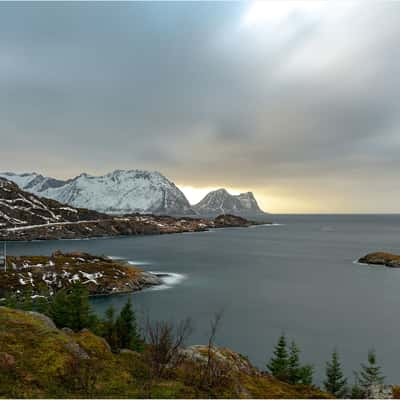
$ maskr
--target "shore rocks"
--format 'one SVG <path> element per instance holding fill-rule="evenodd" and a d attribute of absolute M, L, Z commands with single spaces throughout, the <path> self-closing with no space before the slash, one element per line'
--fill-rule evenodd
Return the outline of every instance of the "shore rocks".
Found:
<path fill-rule="evenodd" d="M 67 253 L 56 251 L 50 256 L 7 256 L 7 270 L 0 269 L 0 298 L 10 292 L 18 294 L 29 293 L 32 298 L 43 297 L 42 289 L 46 286 L 50 295 L 77 282 L 81 282 L 88 290 L 91 296 L 105 295 L 134 292 L 152 286 L 162 284 L 162 279 L 156 275 L 142 270 L 126 263 L 126 262 L 79 252 Z"/>
<path fill-rule="evenodd" d="M 390 254 L 392 253 L 380 252 L 373 252 L 375 253 L 370 253 L 365 256 L 360 258 L 358 261 L 360 263 L 373 265 L 377 265 L 386 266 L 392 268 L 400 268 L 400 255 Z"/>
<path fill-rule="evenodd" d="M 215 228 L 228 227 L 246 227 L 257 224 L 246 219 L 238 216 L 227 214 L 223 214 L 218 216 L 214 219 L 214 224 Z"/>

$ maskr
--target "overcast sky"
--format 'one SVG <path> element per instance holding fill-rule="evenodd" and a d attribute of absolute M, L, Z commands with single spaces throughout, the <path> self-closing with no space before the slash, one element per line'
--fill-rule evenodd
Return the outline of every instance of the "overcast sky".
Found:
<path fill-rule="evenodd" d="M 278 2 L 171 3 L 0 3 L 0 171 L 35 171 L 55 177 L 71 177 L 83 172 L 100 174 L 117 169 L 141 169 L 158 170 L 183 188 L 193 201 L 210 188 L 225 187 L 233 191 L 253 190 L 264 209 L 274 212 L 400 212 L 400 77 L 400 2 Z"/>

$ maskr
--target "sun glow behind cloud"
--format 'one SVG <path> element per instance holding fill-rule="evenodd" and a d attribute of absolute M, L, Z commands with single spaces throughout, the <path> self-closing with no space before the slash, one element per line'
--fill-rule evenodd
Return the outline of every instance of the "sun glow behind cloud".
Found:
<path fill-rule="evenodd" d="M 289 213 L 287 212 L 298 213 L 307 212 L 310 208 L 311 205 L 316 213 L 323 210 L 318 208 L 318 201 L 310 205 L 310 201 L 307 199 L 301 199 L 292 193 L 282 193 L 276 188 L 272 188 L 265 190 L 255 190 L 249 187 L 246 188 L 228 188 L 227 190 L 230 194 L 235 195 L 249 191 L 253 191 L 259 206 L 264 211 L 272 213 Z M 178 185 L 180 190 L 185 194 L 191 205 L 197 204 L 200 201 L 210 192 L 222 188 L 220 187 L 197 187 L 181 185 Z"/>
<path fill-rule="evenodd" d="M 264 25 L 279 24 L 285 22 L 289 18 L 293 16 L 306 14 L 310 17 L 316 17 L 321 9 L 324 5 L 324 2 L 312 0 L 308 1 L 298 0 L 278 0 L 276 1 L 256 1 L 252 2 L 249 8 L 243 17 L 242 22 L 243 26 L 252 27 L 259 25 Z"/>

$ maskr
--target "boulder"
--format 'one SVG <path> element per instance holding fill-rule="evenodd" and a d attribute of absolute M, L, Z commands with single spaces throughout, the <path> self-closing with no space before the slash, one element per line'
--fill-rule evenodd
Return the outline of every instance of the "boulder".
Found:
<path fill-rule="evenodd" d="M 51 329 L 57 329 L 55 324 L 50 318 L 43 314 L 33 311 L 29 311 L 28 313 L 38 319 L 45 323 L 46 326 Z"/>
<path fill-rule="evenodd" d="M 14 356 L 10 354 L 5 352 L 1 352 L 0 355 L 0 368 L 3 369 L 9 370 L 14 368 L 16 363 L 15 358 Z"/>

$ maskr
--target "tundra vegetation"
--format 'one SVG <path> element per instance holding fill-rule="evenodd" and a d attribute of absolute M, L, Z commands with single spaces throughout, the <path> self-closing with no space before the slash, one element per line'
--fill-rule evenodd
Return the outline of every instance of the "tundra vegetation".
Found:
<path fill-rule="evenodd" d="M 56 292 L 53 296 L 8 296 L 0 308 L 0 398 L 34 398 L 41 397 L 64 398 L 76 397 L 163 398 L 286 398 L 383 397 L 385 387 L 381 369 L 377 364 L 375 352 L 371 351 L 368 356 L 368 364 L 362 364 L 353 387 L 348 387 L 336 349 L 327 363 L 323 390 L 313 383 L 314 366 L 301 363 L 299 346 L 293 341 L 288 342 L 286 335 L 281 335 L 264 372 L 253 366 L 247 358 L 229 349 L 215 347 L 215 340 L 223 313 L 216 313 L 210 324 L 208 343 L 203 346 L 185 346 L 192 331 L 191 319 L 187 319 L 175 324 L 168 321 L 152 321 L 148 318 L 143 327 L 139 326 L 134 308 L 130 299 L 118 313 L 110 306 L 103 318 L 95 315 L 90 305 L 88 289 L 82 283 L 78 282 Z M 399 391 L 394 386 L 393 395 Z"/>

